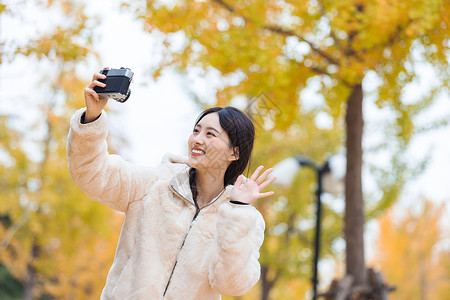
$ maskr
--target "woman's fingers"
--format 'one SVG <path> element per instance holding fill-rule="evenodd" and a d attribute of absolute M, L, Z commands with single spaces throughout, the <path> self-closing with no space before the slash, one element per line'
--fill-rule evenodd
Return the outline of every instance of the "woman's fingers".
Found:
<path fill-rule="evenodd" d="M 258 177 L 258 176 L 260 172 L 264 167 L 262 165 L 258 167 L 252 175 L 250 179 L 254 181 L 258 185 L 259 189 L 259 191 L 263 190 L 266 187 L 276 179 L 276 177 L 273 177 L 267 180 L 266 179 L 269 174 L 273 171 L 273 168 L 270 168 L 265 171 L 262 175 Z"/>
<path fill-rule="evenodd" d="M 256 181 L 256 182 L 259 186 L 265 179 L 269 173 L 273 171 L 273 170 L 274 169 L 270 168 L 266 170 Z"/>
<path fill-rule="evenodd" d="M 107 85 L 97 79 L 102 79 L 106 78 L 106 76 L 102 74 L 99 73 L 95 73 L 92 81 L 85 89 L 85 94 L 93 98 L 97 101 L 99 101 L 99 97 L 97 93 L 94 89 L 96 86 L 100 87 L 104 87 Z"/>
<path fill-rule="evenodd" d="M 97 80 L 93 80 L 89 86 L 90 88 L 94 88 L 95 86 L 104 87 L 106 86 L 106 84 Z"/>
<path fill-rule="evenodd" d="M 269 192 L 261 193 L 256 197 L 260 198 L 267 197 L 272 195 L 275 193 L 272 191 Z"/>
<path fill-rule="evenodd" d="M 235 182 L 234 186 L 239 188 L 241 185 L 243 181 L 243 176 L 241 175 L 240 174 Z"/>
<path fill-rule="evenodd" d="M 272 177 L 270 178 L 261 184 L 260 183 L 259 188 L 260 192 L 262 190 L 270 184 L 275 180 L 276 180 L 276 177 Z"/>
<path fill-rule="evenodd" d="M 87 87 L 86 89 L 85 87 L 85 94 L 90 96 L 96 100 L 97 101 L 99 101 L 99 97 L 97 93 L 91 88 Z"/>
<path fill-rule="evenodd" d="M 258 198 L 261 198 L 273 195 L 275 193 L 272 191 L 263 193 L 259 193 L 276 179 L 276 177 L 272 177 L 266 180 L 267 176 L 273 171 L 273 167 L 268 169 L 259 176 L 260 173 L 264 166 L 260 165 L 254 172 L 245 185 L 244 189 L 247 193 L 252 194 L 254 198 L 251 202 L 252 202 Z M 243 181 L 244 177 L 242 174 L 237 179 L 235 183 L 235 187 L 238 188 L 240 187 Z"/>
<path fill-rule="evenodd" d="M 250 178 L 250 180 L 252 180 L 256 182 L 257 179 L 260 172 L 264 167 L 265 166 L 260 165 L 255 171 Z"/>
<path fill-rule="evenodd" d="M 100 79 L 106 79 L 106 75 L 99 73 L 94 73 L 92 80 L 93 81 Z"/>

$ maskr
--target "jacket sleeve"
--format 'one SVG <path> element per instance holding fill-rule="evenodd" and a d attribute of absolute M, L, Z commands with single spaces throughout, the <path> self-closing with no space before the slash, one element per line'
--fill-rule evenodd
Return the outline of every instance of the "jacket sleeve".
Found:
<path fill-rule="evenodd" d="M 225 295 L 236 296 L 242 295 L 254 286 L 260 278 L 259 250 L 263 242 L 265 224 L 262 216 L 252 205 L 241 205 L 229 203 L 224 203 L 219 207 L 217 223 L 217 237 L 211 253 L 211 257 L 209 269 L 209 280 L 211 287 L 215 289 L 220 293 Z"/>
<path fill-rule="evenodd" d="M 85 111 L 85 107 L 75 112 L 70 121 L 70 129 L 67 142 L 67 146 L 69 173 L 81 190 L 87 194 L 90 198 L 116 210 L 124 212 L 127 210 L 129 203 L 144 196 L 146 190 L 146 186 L 156 180 L 156 172 L 149 168 L 139 167 L 127 162 L 117 155 L 110 155 L 107 150 L 106 137 L 108 133 L 107 126 L 107 116 L 104 110 L 97 120 L 86 124 L 81 124 L 81 118 Z"/>

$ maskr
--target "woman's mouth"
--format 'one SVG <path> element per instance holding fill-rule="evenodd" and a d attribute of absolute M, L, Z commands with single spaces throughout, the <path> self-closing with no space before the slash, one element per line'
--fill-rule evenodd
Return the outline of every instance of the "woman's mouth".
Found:
<path fill-rule="evenodd" d="M 205 154 L 205 152 L 203 150 L 199 149 L 192 149 L 191 154 L 193 156 L 199 156 Z"/>

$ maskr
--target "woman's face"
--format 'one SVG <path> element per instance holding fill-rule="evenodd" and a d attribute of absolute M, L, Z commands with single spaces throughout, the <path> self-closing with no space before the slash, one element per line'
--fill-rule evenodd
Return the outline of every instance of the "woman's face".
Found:
<path fill-rule="evenodd" d="M 189 155 L 188 156 L 188 165 L 199 170 L 207 170 L 213 173 L 226 170 L 230 163 L 238 158 L 233 155 L 233 150 L 230 144 L 229 138 L 226 132 L 220 125 L 218 112 L 210 113 L 203 117 L 195 127 L 192 134 L 190 136 L 188 142 Z"/>

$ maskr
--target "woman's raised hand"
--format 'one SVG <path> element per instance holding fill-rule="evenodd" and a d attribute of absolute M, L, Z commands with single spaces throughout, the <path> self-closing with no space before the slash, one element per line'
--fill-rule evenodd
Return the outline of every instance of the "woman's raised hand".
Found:
<path fill-rule="evenodd" d="M 267 175 L 274 170 L 271 168 L 267 169 L 263 174 L 259 176 L 259 174 L 264 167 L 261 164 L 255 171 L 250 178 L 241 186 L 244 179 L 244 175 L 240 175 L 237 179 L 232 189 L 230 194 L 230 198 L 232 201 L 236 201 L 244 203 L 251 204 L 257 199 L 273 195 L 274 193 L 273 191 L 262 193 L 260 192 L 277 178 L 276 177 L 272 177 L 266 180 Z"/>
<path fill-rule="evenodd" d="M 107 86 L 105 84 L 99 81 L 99 79 L 104 79 L 107 77 L 100 73 L 94 73 L 92 81 L 84 90 L 84 92 L 86 107 L 85 122 L 88 123 L 98 118 L 102 111 L 102 110 L 106 105 L 108 101 L 108 98 L 103 99 L 99 98 L 99 96 L 94 90 L 95 86 L 103 87 Z"/>

